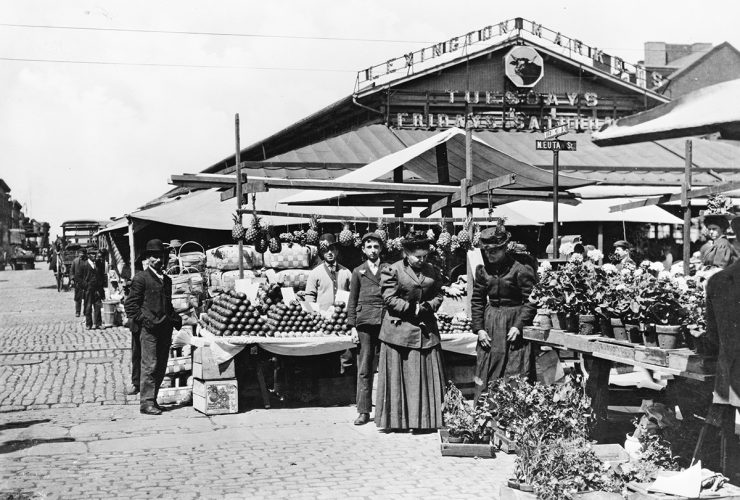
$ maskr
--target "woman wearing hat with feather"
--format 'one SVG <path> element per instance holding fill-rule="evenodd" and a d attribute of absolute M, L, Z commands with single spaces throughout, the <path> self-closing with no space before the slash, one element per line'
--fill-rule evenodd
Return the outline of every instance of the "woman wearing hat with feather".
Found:
<path fill-rule="evenodd" d="M 438 270 L 426 261 L 432 242 L 423 230 L 407 234 L 403 241 L 404 258 L 381 269 L 381 292 L 386 309 L 381 325 L 379 336 L 381 343 L 378 367 L 378 379 L 375 422 L 378 427 L 385 429 L 435 429 L 442 426 L 441 408 L 444 389 L 444 379 L 440 348 L 440 338 L 435 313 L 443 301 L 442 278 Z"/>
<path fill-rule="evenodd" d="M 482 231 L 480 237 L 483 264 L 477 266 L 475 271 L 471 305 L 472 327 L 478 336 L 476 351 L 476 365 L 474 381 L 476 388 L 475 395 L 476 401 L 487 388 L 490 380 L 517 375 L 527 376 L 530 370 L 531 348 L 529 342 L 522 338 L 523 326 L 531 322 L 536 312 L 536 306 L 528 300 L 535 283 L 535 274 L 531 268 L 518 262 L 506 251 L 510 236 L 501 221 L 496 226 Z"/>

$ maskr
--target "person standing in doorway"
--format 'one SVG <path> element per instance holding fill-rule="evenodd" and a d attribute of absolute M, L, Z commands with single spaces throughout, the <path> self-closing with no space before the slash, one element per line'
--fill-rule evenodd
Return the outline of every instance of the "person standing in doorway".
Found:
<path fill-rule="evenodd" d="M 373 378 L 377 365 L 380 345 L 378 336 L 385 308 L 380 285 L 381 268 L 387 267 L 379 261 L 383 241 L 377 233 L 366 233 L 362 239 L 362 250 L 366 261 L 353 270 L 350 285 L 350 294 L 347 309 L 347 322 L 350 327 L 353 339 L 360 344 L 357 377 L 357 408 L 358 416 L 354 422 L 355 425 L 363 425 L 369 422 L 372 405 L 372 396 Z"/>
<path fill-rule="evenodd" d="M 141 347 L 140 398 L 140 413 L 151 415 L 159 415 L 163 412 L 156 402 L 158 390 L 164 378 L 171 342 L 173 328 L 178 329 L 182 328 L 183 320 L 174 310 L 171 299 L 172 285 L 170 278 L 162 272 L 167 252 L 161 240 L 155 239 L 147 242 L 143 256 L 148 265 L 147 269 L 136 274 L 132 281 L 130 293 L 125 302 L 125 310 L 130 322 L 129 326 L 133 335 L 139 335 Z"/>

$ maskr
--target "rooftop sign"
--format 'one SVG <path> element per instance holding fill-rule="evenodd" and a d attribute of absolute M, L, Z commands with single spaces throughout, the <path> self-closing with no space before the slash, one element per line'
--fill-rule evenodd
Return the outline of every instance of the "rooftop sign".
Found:
<path fill-rule="evenodd" d="M 540 24 L 520 18 L 515 18 L 482 28 L 391 59 L 357 72 L 355 92 L 369 89 L 376 85 L 387 83 L 396 79 L 412 75 L 439 65 L 483 50 L 517 36 L 533 41 L 555 51 L 560 54 L 643 88 L 653 88 L 658 82 L 659 75 L 652 74 L 649 83 L 644 66 L 630 64 L 618 57 L 607 54 L 598 48 L 589 46 L 580 41 L 544 27 Z"/>

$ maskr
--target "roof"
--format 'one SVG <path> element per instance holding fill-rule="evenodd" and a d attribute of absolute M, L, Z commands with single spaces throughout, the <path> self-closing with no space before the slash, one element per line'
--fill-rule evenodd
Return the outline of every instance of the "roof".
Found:
<path fill-rule="evenodd" d="M 615 212 L 609 211 L 612 206 L 621 204 L 633 200 L 621 198 L 614 198 L 610 199 L 597 199 L 585 200 L 578 204 L 558 203 L 558 219 L 560 223 L 573 222 L 589 222 L 593 221 L 606 222 L 638 222 L 660 224 L 683 224 L 682 220 L 657 206 L 648 206 Z M 524 216 L 542 223 L 552 223 L 552 202 L 548 201 L 521 200 L 502 205 Z"/>
<path fill-rule="evenodd" d="M 667 83 L 664 84 L 663 93 L 670 85 L 671 81 L 676 80 L 680 75 L 701 63 L 701 61 L 710 57 L 714 53 L 725 48 L 729 48 L 740 56 L 740 52 L 732 45 L 728 42 L 724 42 L 716 46 L 712 47 L 709 51 L 693 53 L 676 60 L 675 60 L 665 66 L 678 68 L 678 69 L 666 77 Z"/>
<path fill-rule="evenodd" d="M 5 193 L 9 193 L 11 192 L 11 188 L 8 186 L 4 180 L 0 178 L 0 189 L 4 191 Z"/>
<path fill-rule="evenodd" d="M 592 135 L 594 142 L 600 146 L 610 146 L 662 139 L 682 137 L 719 132 L 723 138 L 740 139 L 740 108 L 727 104 L 736 102 L 740 96 L 740 78 L 702 88 L 682 96 L 672 102 L 620 119 Z M 733 152 L 735 168 L 738 166 L 738 153 L 736 148 Z"/>

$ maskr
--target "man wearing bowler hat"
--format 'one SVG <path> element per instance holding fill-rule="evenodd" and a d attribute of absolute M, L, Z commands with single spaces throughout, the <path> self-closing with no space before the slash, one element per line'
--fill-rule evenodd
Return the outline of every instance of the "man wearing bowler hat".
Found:
<path fill-rule="evenodd" d="M 631 259 L 630 255 L 631 245 L 627 241 L 623 240 L 618 240 L 613 244 L 614 248 L 614 255 L 617 261 L 616 266 L 619 272 L 626 267 L 636 268 L 636 263 Z"/>
<path fill-rule="evenodd" d="M 140 413 L 151 415 L 159 415 L 163 412 L 156 402 L 158 391 L 165 374 L 173 328 L 179 329 L 183 326 L 181 317 L 174 311 L 171 300 L 172 286 L 170 278 L 162 272 L 167 252 L 161 240 L 155 239 L 147 242 L 143 258 L 148 267 L 135 275 L 132 281 L 130 293 L 125 302 L 125 311 L 129 319 L 132 335 L 139 335 L 141 348 L 140 392 Z"/>
<path fill-rule="evenodd" d="M 377 364 L 380 344 L 378 336 L 385 308 L 380 285 L 381 268 L 386 266 L 379 260 L 383 242 L 378 234 L 372 232 L 364 235 L 362 239 L 362 251 L 366 260 L 352 272 L 347 310 L 347 323 L 351 328 L 352 338 L 360 344 L 357 377 L 357 408 L 358 416 L 354 422 L 355 425 L 364 425 L 370 421 L 370 412 L 372 408 L 372 394 L 373 378 Z"/>
<path fill-rule="evenodd" d="M 321 236 L 319 243 L 319 254 L 323 261 L 310 271 L 307 280 L 305 294 L 305 299 L 309 302 L 314 302 L 318 303 L 320 310 L 324 311 L 334 304 L 337 290 L 349 291 L 351 272 L 336 261 L 339 255 L 337 243 L 333 234 L 326 233 Z"/>

